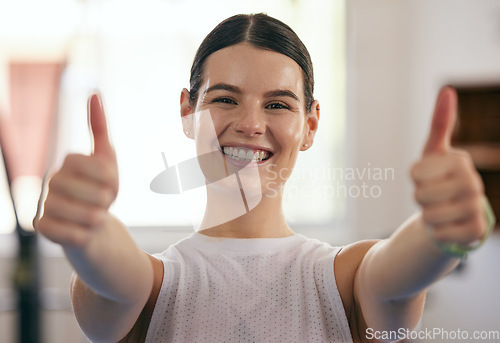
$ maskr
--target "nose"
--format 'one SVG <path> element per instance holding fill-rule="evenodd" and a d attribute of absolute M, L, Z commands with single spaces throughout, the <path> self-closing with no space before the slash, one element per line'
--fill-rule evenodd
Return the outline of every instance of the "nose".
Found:
<path fill-rule="evenodd" d="M 246 135 L 250 137 L 255 136 L 259 136 L 265 133 L 266 127 L 266 123 L 265 112 L 256 106 L 251 108 L 242 109 L 234 125 L 234 129 L 237 133 L 241 133 Z"/>

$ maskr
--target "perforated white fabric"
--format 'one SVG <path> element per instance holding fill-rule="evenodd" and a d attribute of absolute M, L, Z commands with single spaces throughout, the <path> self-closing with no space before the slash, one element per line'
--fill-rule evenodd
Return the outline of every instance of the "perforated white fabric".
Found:
<path fill-rule="evenodd" d="M 146 342 L 187 342 L 191 343 L 248 342 L 284 342 L 288 343 L 323 342 L 352 342 L 350 330 L 336 285 L 334 273 L 334 258 L 341 249 L 297 234 L 285 238 L 255 239 L 237 239 L 208 237 L 199 233 L 195 233 L 155 257 L 163 261 L 165 273 L 163 282 L 148 331 Z"/>

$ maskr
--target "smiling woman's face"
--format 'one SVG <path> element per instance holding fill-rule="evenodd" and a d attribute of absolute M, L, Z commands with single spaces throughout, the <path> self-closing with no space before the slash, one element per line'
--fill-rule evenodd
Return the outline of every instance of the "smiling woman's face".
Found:
<path fill-rule="evenodd" d="M 198 125 L 196 140 L 199 154 L 217 150 L 221 151 L 221 157 L 227 172 L 236 171 L 242 168 L 258 170 L 263 192 L 276 194 L 276 187 L 283 184 L 290 174 L 300 150 L 305 150 L 311 146 L 317 126 L 318 114 L 315 102 L 310 113 L 306 113 L 302 70 L 294 60 L 277 52 L 257 48 L 243 42 L 220 50 L 209 56 L 205 62 L 203 80 L 196 106 L 191 112 L 210 114 L 201 118 L 211 118 L 215 132 L 215 136 L 199 129 L 200 125 L 206 128 L 203 123 Z"/>

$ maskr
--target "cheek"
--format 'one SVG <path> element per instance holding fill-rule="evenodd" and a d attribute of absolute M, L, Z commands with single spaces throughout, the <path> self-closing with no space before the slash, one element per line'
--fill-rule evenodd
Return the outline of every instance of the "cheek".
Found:
<path fill-rule="evenodd" d="M 217 116 L 212 115 L 209 110 L 203 110 L 195 114 L 195 130 L 196 150 L 198 158 L 198 163 L 204 176 L 210 183 L 219 181 L 227 177 L 227 169 L 221 152 L 219 151 L 220 147 L 218 140 L 218 130 L 220 122 L 217 120 Z"/>
<path fill-rule="evenodd" d="M 218 139 L 217 141 L 218 133 L 218 126 L 217 121 L 213 121 L 214 116 L 207 110 L 203 110 L 195 113 L 195 118 L 194 122 L 196 147 L 198 155 L 200 155 L 215 151 L 219 148 Z"/>
<path fill-rule="evenodd" d="M 213 131 L 215 134 L 215 138 L 220 136 L 231 124 L 231 117 L 233 117 L 230 112 L 221 110 L 213 107 L 209 110 L 207 109 L 204 111 L 210 114 L 209 119 L 210 117 L 211 127 L 213 127 Z"/>
<path fill-rule="evenodd" d="M 203 109 L 200 111 L 195 113 L 195 130 L 197 145 L 199 148 L 203 145 L 217 145 L 218 140 L 218 136 L 229 126 L 229 122 L 227 116 L 213 109 Z"/>
<path fill-rule="evenodd" d="M 283 150 L 293 150 L 300 149 L 300 145 L 302 141 L 304 134 L 304 123 L 300 120 L 296 119 L 291 121 L 285 121 L 277 122 L 275 126 L 277 128 L 275 132 L 275 138 L 279 141 L 281 146 Z"/>

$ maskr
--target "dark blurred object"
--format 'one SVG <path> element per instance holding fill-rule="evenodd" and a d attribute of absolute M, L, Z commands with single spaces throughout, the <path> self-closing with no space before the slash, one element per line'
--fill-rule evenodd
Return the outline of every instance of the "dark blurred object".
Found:
<path fill-rule="evenodd" d="M 18 343 L 41 343 L 41 315 L 39 257 L 36 234 L 31 223 L 35 214 L 44 176 L 46 172 L 54 145 L 54 127 L 60 80 L 63 67 L 62 63 L 11 63 L 9 67 L 10 104 L 8 113 L 0 113 L 0 142 L 12 201 L 16 220 L 16 231 L 19 241 L 19 249 L 17 263 L 14 274 L 13 282 L 18 294 Z"/>
<path fill-rule="evenodd" d="M 500 207 L 500 84 L 494 85 L 455 86 L 458 96 L 458 119 L 452 140 L 452 145 L 465 149 L 470 153 L 475 164 L 483 180 L 485 187 L 485 192 L 491 204 L 497 220 L 495 228 L 499 229 Z"/>
<path fill-rule="evenodd" d="M 18 295 L 18 302 L 17 307 L 19 315 L 18 320 L 18 342 L 23 343 L 36 343 L 40 342 L 40 280 L 38 259 L 37 237 L 34 231 L 24 230 L 20 225 L 15 205 L 14 197 L 9 183 L 9 188 L 16 219 L 16 232 L 19 242 L 19 249 L 17 263 L 14 273 L 13 282 Z M 5 148 L 0 138 L 0 143 L 7 177 L 10 181 L 9 170 L 6 160 L 6 156 L 3 152 Z"/>

